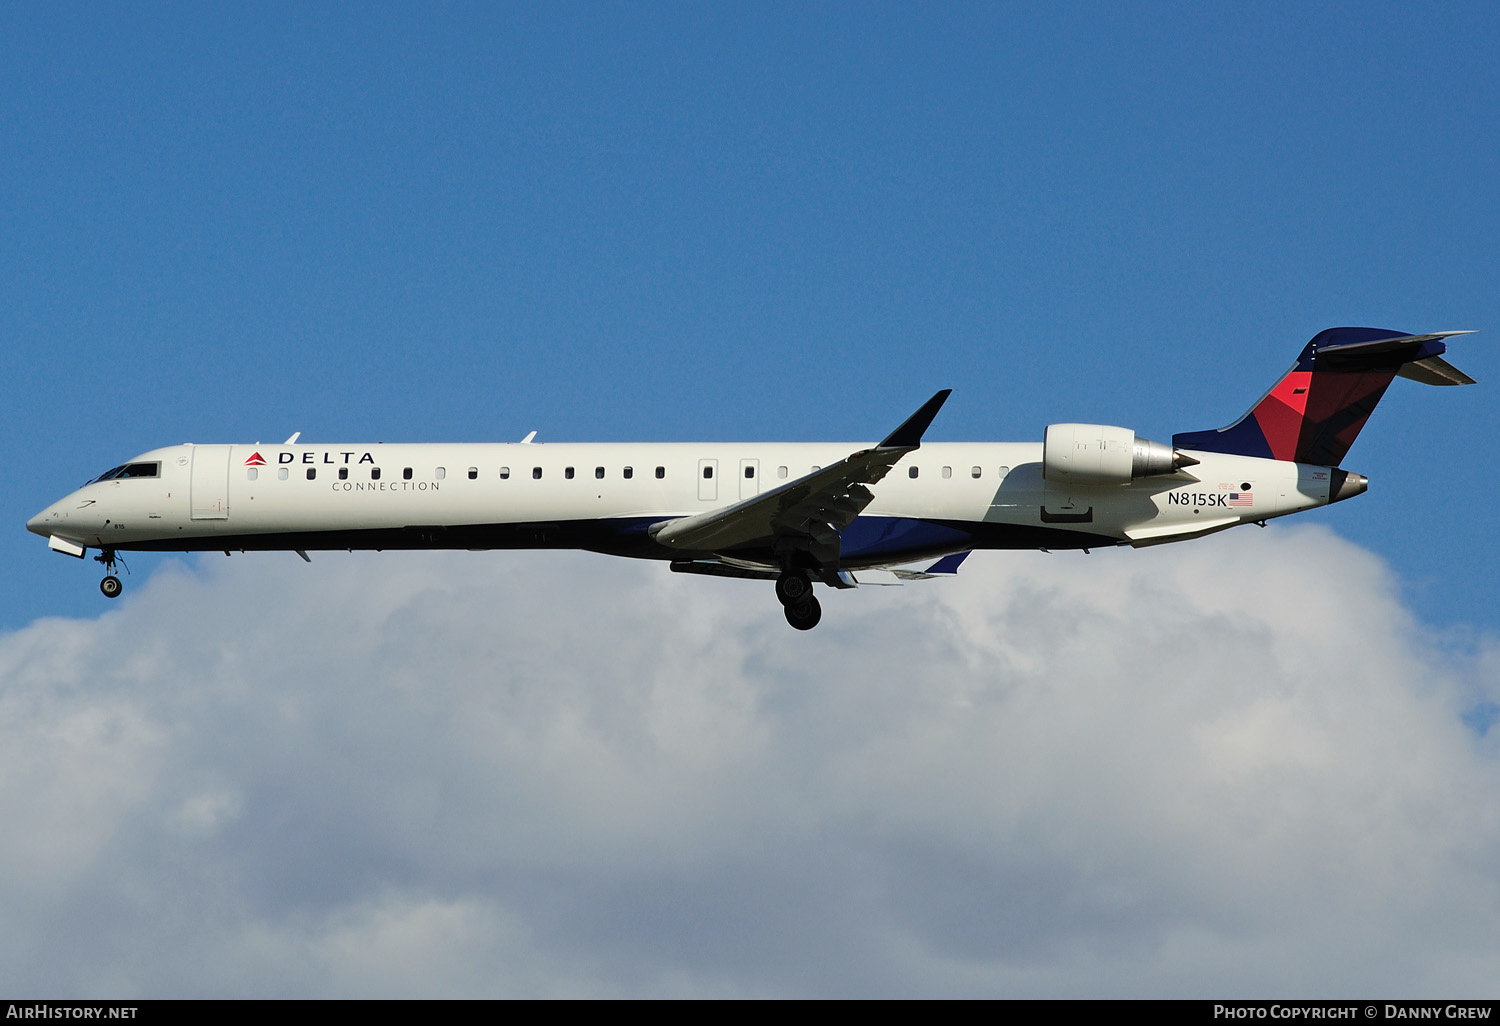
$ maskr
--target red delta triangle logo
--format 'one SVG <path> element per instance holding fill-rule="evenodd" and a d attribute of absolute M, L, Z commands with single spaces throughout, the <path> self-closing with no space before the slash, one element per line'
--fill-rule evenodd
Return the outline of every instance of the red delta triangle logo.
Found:
<path fill-rule="evenodd" d="M 245 460 L 244 465 L 257 467 L 266 465 L 266 461 L 258 451 L 253 453 L 250 457 Z"/>

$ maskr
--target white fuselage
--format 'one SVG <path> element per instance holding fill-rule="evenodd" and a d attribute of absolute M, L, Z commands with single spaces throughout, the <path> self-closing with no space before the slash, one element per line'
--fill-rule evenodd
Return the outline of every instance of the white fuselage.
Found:
<path fill-rule="evenodd" d="M 652 539 L 651 525 L 737 503 L 846 458 L 859 443 L 183 445 L 145 452 L 123 466 L 141 468 L 138 474 L 91 482 L 29 520 L 28 529 L 54 539 L 54 547 L 175 550 L 250 549 L 575 547 L 648 558 L 693 558 Z M 1042 443 L 923 443 L 870 488 L 875 498 L 843 533 L 841 568 L 884 566 L 972 548 L 1075 548 L 1112 544 L 1150 544 L 1187 538 L 1326 504 L 1330 494 L 1330 468 L 1212 453 L 1190 452 L 1199 462 L 1188 470 L 1115 485 L 1068 486 L 1042 479 Z"/>

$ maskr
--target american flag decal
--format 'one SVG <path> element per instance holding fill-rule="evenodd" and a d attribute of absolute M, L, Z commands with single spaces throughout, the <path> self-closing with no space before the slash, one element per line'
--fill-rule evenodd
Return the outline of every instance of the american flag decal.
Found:
<path fill-rule="evenodd" d="M 1234 507 L 1234 506 L 1247 507 L 1253 505 L 1253 492 L 1230 492 L 1228 500 L 1228 505 Z"/>

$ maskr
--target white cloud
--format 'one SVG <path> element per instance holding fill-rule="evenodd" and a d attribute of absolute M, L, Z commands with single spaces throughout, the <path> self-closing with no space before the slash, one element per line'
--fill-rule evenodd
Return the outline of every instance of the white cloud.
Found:
<path fill-rule="evenodd" d="M 195 572 L 170 564 L 95 621 L 41 620 L 0 640 L 0 986 L 15 992 L 76 995 L 1141 994 L 1478 994 L 1500 976 L 1496 733 L 1482 736 L 1460 718 L 1499 698 L 1496 649 L 1440 646 L 1404 610 L 1380 561 L 1320 529 L 1248 531 L 1155 551 L 976 555 L 957 580 L 824 596 L 824 624 L 808 635 L 786 628 L 767 586 L 675 576 L 663 568 L 576 554 L 417 554 L 208 557 Z"/>

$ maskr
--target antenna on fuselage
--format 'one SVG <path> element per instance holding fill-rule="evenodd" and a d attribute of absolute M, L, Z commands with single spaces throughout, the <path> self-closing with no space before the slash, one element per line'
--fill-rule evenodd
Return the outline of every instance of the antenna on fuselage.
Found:
<path fill-rule="evenodd" d="M 300 431 L 296 431 L 282 444 L 290 445 L 295 443 L 300 436 Z"/>
<path fill-rule="evenodd" d="M 526 435 L 521 441 L 521 444 L 531 444 L 536 436 L 538 432 L 535 429 Z"/>

